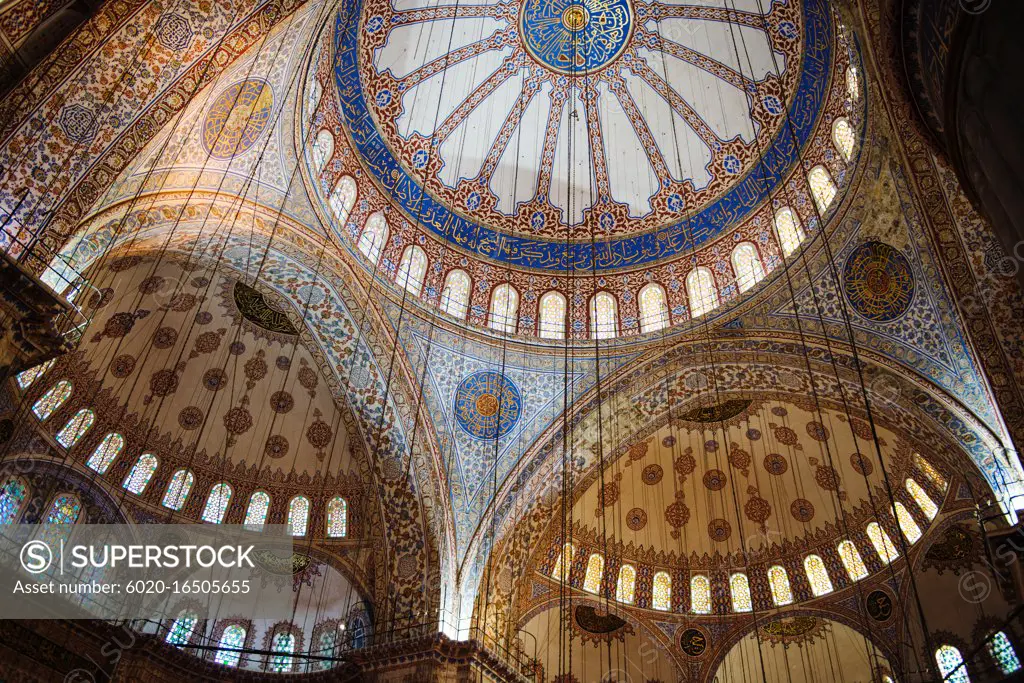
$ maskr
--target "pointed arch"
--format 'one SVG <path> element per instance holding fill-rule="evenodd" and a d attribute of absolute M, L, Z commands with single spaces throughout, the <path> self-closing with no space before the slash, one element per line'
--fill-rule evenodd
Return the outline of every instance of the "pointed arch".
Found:
<path fill-rule="evenodd" d="M 811 169 L 808 175 L 808 182 L 811 190 L 811 194 L 819 213 L 823 216 L 831 205 L 838 192 L 836 186 L 827 170 L 824 166 L 818 165 Z"/>
<path fill-rule="evenodd" d="M 52 387 L 35 402 L 32 407 L 32 411 L 40 421 L 44 421 L 50 417 L 72 394 L 73 386 L 71 382 L 67 380 L 61 380 Z"/>
<path fill-rule="evenodd" d="M 833 122 L 832 133 L 832 139 L 834 144 L 842 159 L 847 162 L 850 162 L 853 156 L 855 144 L 855 133 L 849 121 L 846 117 L 839 117 Z"/>
<path fill-rule="evenodd" d="M 719 304 L 718 294 L 713 275 L 708 268 L 702 266 L 694 269 L 686 276 L 686 288 L 689 301 L 691 318 L 695 319 L 717 308 Z"/>
<path fill-rule="evenodd" d="M 328 200 L 330 206 L 339 225 L 343 228 L 346 223 L 357 200 L 358 192 L 355 180 L 350 176 L 344 175 L 338 181 Z"/>
<path fill-rule="evenodd" d="M 56 435 L 57 442 L 66 449 L 70 449 L 91 427 L 95 420 L 95 413 L 89 409 L 81 409 L 66 423 Z"/>
<path fill-rule="evenodd" d="M 308 521 L 310 505 L 309 499 L 302 495 L 297 495 L 290 500 L 288 508 L 288 518 L 289 532 L 292 536 L 301 537 L 306 535 L 308 526 Z"/>
<path fill-rule="evenodd" d="M 327 509 L 326 529 L 328 537 L 340 538 L 347 536 L 348 524 L 348 505 L 346 500 L 340 496 L 335 496 L 328 502 Z"/>
<path fill-rule="evenodd" d="M 396 277 L 396 283 L 415 296 L 419 296 L 422 290 L 428 264 L 427 255 L 419 245 L 410 245 L 403 251 Z"/>
<path fill-rule="evenodd" d="M 162 502 L 163 506 L 173 510 L 180 510 L 184 504 L 188 496 L 194 481 L 194 476 L 189 470 L 183 469 L 178 469 L 172 476 L 164 495 Z"/>
<path fill-rule="evenodd" d="M 384 247 L 389 238 L 390 230 L 386 218 L 382 212 L 378 211 L 370 215 L 367 219 L 357 244 L 358 248 L 370 262 L 377 265 Z"/>
<path fill-rule="evenodd" d="M 258 490 L 251 494 L 248 504 L 244 521 L 246 528 L 256 531 L 262 531 L 269 511 L 270 501 L 270 495 L 262 490 Z"/>
<path fill-rule="evenodd" d="M 765 273 L 757 249 L 752 242 L 741 242 L 734 247 L 731 256 L 731 260 L 736 278 L 737 285 L 740 292 L 746 292 L 752 288 L 765 277 Z"/>
<path fill-rule="evenodd" d="M 768 580 L 774 603 L 777 606 L 784 606 L 793 603 L 793 597 L 790 582 L 785 568 L 780 565 L 775 565 L 770 568 L 768 572 Z"/>
<path fill-rule="evenodd" d="M 515 287 L 508 283 L 502 283 L 495 287 L 492 293 L 488 326 L 495 331 L 513 334 L 517 331 L 519 299 L 519 294 Z"/>
<path fill-rule="evenodd" d="M 625 604 L 633 604 L 635 597 L 636 570 L 634 566 L 628 563 L 621 565 L 616 586 L 616 600 Z"/>
<path fill-rule="evenodd" d="M 134 494 L 141 495 L 144 491 L 150 480 L 157 468 L 158 462 L 156 456 L 150 453 L 144 453 L 137 460 L 123 482 L 123 488 Z"/>
<path fill-rule="evenodd" d="M 640 315 L 640 324 L 641 332 L 645 334 L 663 329 L 669 325 L 669 312 L 665 290 L 659 283 L 651 282 L 644 286 L 638 294 L 638 300 Z"/>
<path fill-rule="evenodd" d="M 566 297 L 559 292 L 553 290 L 547 292 L 541 297 L 539 305 L 539 337 L 547 339 L 565 339 L 567 304 Z"/>
<path fill-rule="evenodd" d="M 656 610 L 667 611 L 671 610 L 671 603 L 672 583 L 670 575 L 666 572 L 660 571 L 653 576 L 652 591 L 652 608 Z"/>
<path fill-rule="evenodd" d="M 207 498 L 202 515 L 202 520 L 210 523 L 219 524 L 222 522 L 228 508 L 233 492 L 232 488 L 228 482 L 221 482 L 212 486 Z"/>
<path fill-rule="evenodd" d="M 469 275 L 461 269 L 454 269 L 448 273 L 442 293 L 441 302 L 441 307 L 444 312 L 459 320 L 464 320 L 468 309 L 471 286 L 471 281 Z"/>
<path fill-rule="evenodd" d="M 584 590 L 591 593 L 599 593 L 604 570 L 604 557 L 597 553 L 592 553 L 588 560 L 583 586 Z"/>
<path fill-rule="evenodd" d="M 116 458 L 123 448 L 125 443 L 124 437 L 118 433 L 108 433 L 97 446 L 86 462 L 86 466 L 100 474 L 105 474 L 107 470 Z"/>
<path fill-rule="evenodd" d="M 327 129 L 321 129 L 317 134 L 312 147 L 312 156 L 316 173 L 322 172 L 333 155 L 335 142 L 332 134 Z"/>

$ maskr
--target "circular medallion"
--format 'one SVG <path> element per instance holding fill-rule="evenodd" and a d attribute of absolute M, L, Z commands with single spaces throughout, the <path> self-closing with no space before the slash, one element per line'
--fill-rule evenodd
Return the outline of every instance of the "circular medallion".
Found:
<path fill-rule="evenodd" d="M 228 159 L 249 150 L 256 142 L 270 122 L 274 100 L 272 88 L 265 81 L 257 79 L 247 79 L 229 86 L 217 96 L 205 117 L 202 130 L 202 140 L 206 149 L 213 158 Z"/>
<path fill-rule="evenodd" d="M 882 242 L 872 241 L 858 246 L 849 256 L 843 270 L 844 287 L 847 298 L 858 313 L 867 319 L 878 322 L 890 322 L 902 316 L 909 308 L 913 298 L 915 285 L 913 273 L 906 257 L 895 248 Z"/>
<path fill-rule="evenodd" d="M 601 69 L 616 59 L 627 45 L 633 26 L 633 12 L 628 0 L 528 0 L 521 5 L 519 27 L 521 40 L 529 54 L 545 67 L 558 73 L 574 75 L 583 74 Z"/>
<path fill-rule="evenodd" d="M 771 475 L 779 476 L 785 473 L 788 468 L 788 463 L 782 454 L 772 453 L 765 456 L 764 463 L 764 467 Z"/>
<path fill-rule="evenodd" d="M 892 615 L 893 607 L 891 598 L 884 590 L 875 590 L 868 595 L 865 600 L 866 610 L 871 618 L 877 621 L 882 622 L 888 621 Z"/>
<path fill-rule="evenodd" d="M 650 485 L 654 485 L 660 482 L 663 476 L 663 468 L 657 464 L 651 464 L 644 468 L 642 472 L 641 477 L 644 483 Z"/>
<path fill-rule="evenodd" d="M 634 531 L 638 531 L 642 529 L 646 526 L 648 519 L 646 512 L 641 508 L 632 508 L 627 514 L 627 526 Z"/>
<path fill-rule="evenodd" d="M 686 654 L 692 657 L 699 657 L 706 651 L 708 643 L 707 637 L 701 630 L 694 628 L 689 628 L 684 631 L 680 639 L 680 647 Z"/>
<path fill-rule="evenodd" d="M 454 403 L 456 421 L 465 432 L 474 438 L 485 439 L 503 436 L 513 429 L 521 417 L 522 405 L 522 398 L 519 390 L 513 382 L 499 373 L 491 371 L 482 371 L 470 375 L 463 379 L 456 391 Z"/>
<path fill-rule="evenodd" d="M 815 511 L 813 504 L 808 499 L 798 498 L 791 503 L 791 513 L 794 518 L 801 522 L 807 523 L 814 517 Z"/>

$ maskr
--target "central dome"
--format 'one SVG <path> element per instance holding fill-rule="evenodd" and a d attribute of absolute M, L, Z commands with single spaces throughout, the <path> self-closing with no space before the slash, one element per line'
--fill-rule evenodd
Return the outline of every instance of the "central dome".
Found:
<path fill-rule="evenodd" d="M 519 22 L 520 39 L 527 50 L 540 64 L 558 73 L 579 75 L 605 67 L 622 53 L 632 32 L 633 12 L 628 0 L 616 0 L 612 2 L 601 0 L 556 0 L 549 2 L 538 0 L 529 0 L 523 3 Z"/>

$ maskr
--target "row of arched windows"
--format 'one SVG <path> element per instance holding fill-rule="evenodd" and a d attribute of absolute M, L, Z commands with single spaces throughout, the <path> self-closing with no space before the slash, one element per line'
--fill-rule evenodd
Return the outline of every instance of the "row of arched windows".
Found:
<path fill-rule="evenodd" d="M 1021 670 L 1022 666 L 1014 647 L 1005 631 L 997 631 L 989 636 L 986 643 L 986 651 L 1002 676 L 1008 676 Z M 949 644 L 943 644 L 935 650 L 935 659 L 944 681 L 951 683 L 971 683 L 968 667 L 959 649 Z"/>
<path fill-rule="evenodd" d="M 804 572 L 815 598 L 834 592 L 834 587 L 823 559 L 816 553 L 805 557 L 803 563 Z M 856 545 L 850 540 L 844 540 L 837 545 L 837 551 L 849 579 L 855 582 L 867 577 L 868 570 Z M 791 604 L 794 600 L 788 573 L 782 565 L 773 565 L 767 572 L 769 586 L 774 604 L 779 607 Z M 887 531 L 876 522 L 872 522 L 864 529 L 881 562 L 887 565 L 900 556 Z M 706 575 L 693 575 L 690 581 L 690 597 L 691 611 L 696 614 L 711 614 L 711 582 Z M 746 574 L 739 572 L 731 574 L 729 581 L 732 610 L 738 613 L 751 611 L 752 605 L 749 584 Z M 659 571 L 653 575 L 651 605 L 654 610 L 671 610 L 672 579 L 668 572 Z M 622 564 L 616 581 L 615 599 L 626 604 L 633 604 L 635 596 L 637 568 L 630 564 Z M 582 588 L 589 593 L 599 593 L 604 577 L 604 557 L 597 552 L 588 557 Z M 921 538 L 921 530 L 902 502 L 895 502 L 894 512 L 899 528 L 910 544 Z M 906 489 L 928 519 L 932 519 L 938 514 L 938 507 L 916 481 L 908 477 L 905 482 Z M 567 570 L 571 565 L 577 549 L 572 543 L 566 543 L 556 560 L 551 574 L 556 580 L 567 582 Z"/>

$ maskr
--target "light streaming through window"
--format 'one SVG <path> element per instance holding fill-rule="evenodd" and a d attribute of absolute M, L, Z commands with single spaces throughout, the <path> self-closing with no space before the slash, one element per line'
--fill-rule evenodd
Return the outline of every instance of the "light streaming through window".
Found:
<path fill-rule="evenodd" d="M 130 492 L 139 495 L 143 493 L 157 467 L 158 463 L 157 458 L 152 454 L 147 453 L 140 456 L 123 482 L 123 487 Z"/>

